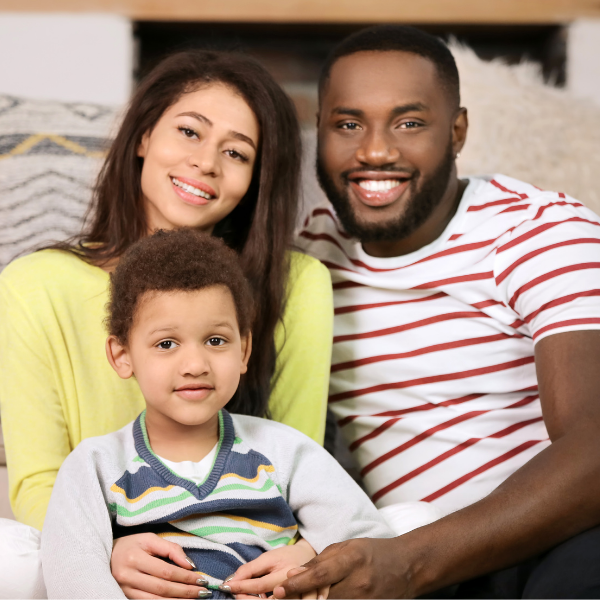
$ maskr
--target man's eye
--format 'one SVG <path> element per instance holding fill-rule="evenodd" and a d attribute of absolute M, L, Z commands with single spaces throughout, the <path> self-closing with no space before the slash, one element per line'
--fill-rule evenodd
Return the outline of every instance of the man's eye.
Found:
<path fill-rule="evenodd" d="M 219 337 L 213 337 L 209 339 L 207 343 L 211 346 L 220 346 L 224 344 L 225 342 L 226 341 Z"/>
<path fill-rule="evenodd" d="M 343 123 L 340 127 L 341 129 L 354 131 L 360 129 L 360 125 L 354 122 L 350 122 L 348 123 Z"/>
<path fill-rule="evenodd" d="M 166 341 L 162 341 L 156 346 L 159 348 L 163 350 L 169 350 L 176 347 L 177 345 L 176 343 L 170 340 L 164 340 Z"/>
<path fill-rule="evenodd" d="M 417 122 L 413 122 L 409 121 L 410 122 L 405 122 L 400 125 L 400 128 L 410 129 L 419 127 L 420 125 L 421 124 Z"/>

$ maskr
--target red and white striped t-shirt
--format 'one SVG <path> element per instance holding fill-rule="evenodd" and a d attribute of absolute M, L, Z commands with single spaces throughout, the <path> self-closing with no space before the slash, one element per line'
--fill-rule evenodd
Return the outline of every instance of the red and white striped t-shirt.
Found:
<path fill-rule="evenodd" d="M 329 401 L 362 474 L 368 492 L 379 507 L 403 501 L 430 501 L 448 513 L 481 499 L 550 443 L 541 412 L 534 361 L 534 343 L 546 336 L 565 331 L 600 328 L 600 218 L 577 201 L 561 193 L 549 192 L 498 174 L 493 178 L 471 178 L 455 216 L 437 241 L 408 255 L 382 259 L 367 255 L 359 243 L 344 233 L 329 204 L 314 209 L 299 234 L 298 245 L 329 267 L 333 282 L 335 307 L 334 336 Z"/>

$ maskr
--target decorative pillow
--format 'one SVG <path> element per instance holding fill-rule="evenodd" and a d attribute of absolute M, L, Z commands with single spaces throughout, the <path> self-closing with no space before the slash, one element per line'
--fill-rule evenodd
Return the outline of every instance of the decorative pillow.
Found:
<path fill-rule="evenodd" d="M 0 95 L 0 271 L 14 258 L 42 244 L 65 239 L 79 232 L 91 195 L 91 188 L 105 153 L 118 112 L 112 107 L 86 104 L 66 104 L 48 101 L 36 101 Z"/>

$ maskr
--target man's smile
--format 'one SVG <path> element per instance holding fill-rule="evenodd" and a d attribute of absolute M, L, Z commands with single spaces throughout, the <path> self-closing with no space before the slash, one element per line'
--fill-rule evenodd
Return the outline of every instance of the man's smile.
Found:
<path fill-rule="evenodd" d="M 394 172 L 356 172 L 348 176 L 350 188 L 357 199 L 363 204 L 374 208 L 385 207 L 397 201 L 404 193 L 410 184 L 411 178 L 409 174 Z"/>

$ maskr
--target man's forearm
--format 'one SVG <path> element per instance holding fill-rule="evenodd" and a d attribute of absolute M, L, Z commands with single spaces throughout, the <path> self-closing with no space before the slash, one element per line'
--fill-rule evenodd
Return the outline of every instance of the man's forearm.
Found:
<path fill-rule="evenodd" d="M 419 595 L 521 562 L 544 551 L 600 522 L 600 439 L 595 428 L 591 425 L 584 430 L 572 431 L 556 441 L 511 476 L 488 497 L 437 522 L 395 539 L 400 559 L 409 561 L 414 588 Z"/>

